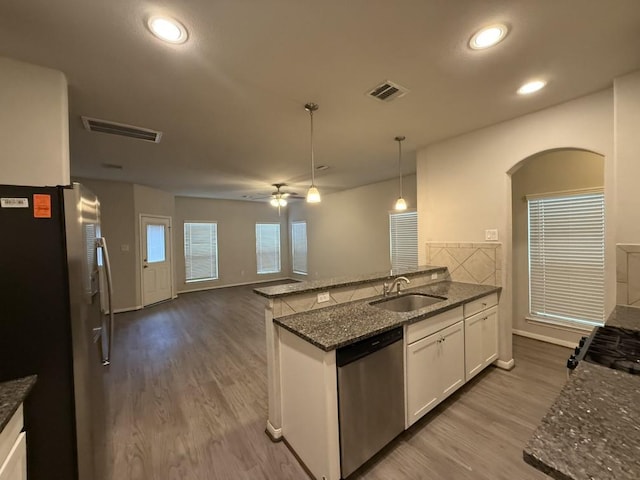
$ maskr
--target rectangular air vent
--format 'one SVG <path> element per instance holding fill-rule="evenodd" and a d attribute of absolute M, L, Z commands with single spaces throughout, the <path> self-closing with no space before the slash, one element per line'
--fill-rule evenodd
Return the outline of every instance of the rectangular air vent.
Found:
<path fill-rule="evenodd" d="M 408 89 L 390 81 L 385 81 L 368 92 L 366 93 L 372 97 L 382 101 L 390 101 L 401 97 L 408 93 Z"/>
<path fill-rule="evenodd" d="M 155 143 L 159 143 L 163 132 L 161 132 L 150 129 L 119 123 L 82 116 L 81 118 L 84 125 L 88 131 L 104 133 L 123 136 L 138 139 Z"/>

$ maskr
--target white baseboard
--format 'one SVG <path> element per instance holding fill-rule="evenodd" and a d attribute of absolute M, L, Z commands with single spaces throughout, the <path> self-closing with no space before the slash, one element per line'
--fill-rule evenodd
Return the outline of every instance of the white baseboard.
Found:
<path fill-rule="evenodd" d="M 189 293 L 217 289 L 231 287 L 243 286 L 255 284 L 266 283 L 277 281 L 290 280 L 295 281 L 299 281 L 290 277 L 282 277 L 278 278 L 274 278 L 266 280 L 252 281 L 240 283 L 227 284 L 211 286 L 191 289 L 182 290 L 178 290 L 177 295 L 185 293 Z"/>
<path fill-rule="evenodd" d="M 114 309 L 114 314 L 116 314 L 134 311 L 141 310 L 143 307 L 140 305 L 137 306 Z M 109 313 L 108 311 L 105 313 Z"/>
<path fill-rule="evenodd" d="M 278 441 L 282 439 L 282 428 L 276 428 L 272 425 L 270 421 L 268 420 L 267 422 L 266 431 L 273 441 Z"/>
<path fill-rule="evenodd" d="M 570 348 L 574 348 L 577 344 L 576 342 L 569 341 L 543 335 L 533 333 L 522 330 L 517 330 L 516 329 L 512 330 L 513 334 L 553 344 Z"/>
<path fill-rule="evenodd" d="M 512 357 L 511 359 L 507 361 L 501 360 L 499 359 L 493 362 L 495 366 L 502 369 L 509 370 L 513 369 L 515 365 L 515 361 Z"/>

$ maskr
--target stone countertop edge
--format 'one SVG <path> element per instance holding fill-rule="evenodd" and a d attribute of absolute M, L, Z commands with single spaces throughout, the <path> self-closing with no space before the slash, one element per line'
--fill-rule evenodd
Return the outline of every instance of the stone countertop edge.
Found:
<path fill-rule="evenodd" d="M 556 480 L 638 480 L 640 476 L 640 376 L 582 361 L 571 376 L 535 431 L 523 450 L 523 460 Z M 608 318 L 605 325 L 640 330 L 640 309 L 635 307 L 617 306 Z"/>
<path fill-rule="evenodd" d="M 254 293 L 270 299 L 283 297 L 297 294 L 325 290 L 329 288 L 335 288 L 353 286 L 379 280 L 389 280 L 399 276 L 405 276 L 410 277 L 430 273 L 446 272 L 448 267 L 424 265 L 426 266 L 420 266 L 415 269 L 379 272 L 353 276 L 338 277 L 322 280 L 304 281 L 295 283 L 266 287 L 254 288 Z"/>
<path fill-rule="evenodd" d="M 403 325 L 417 322 L 455 308 L 463 304 L 492 293 L 501 291 L 501 287 L 489 285 L 468 284 L 459 282 L 443 281 L 402 291 L 406 293 L 419 293 L 447 297 L 447 299 L 429 306 L 411 312 L 392 312 L 369 304 L 383 298 L 379 297 L 369 298 L 280 317 L 273 319 L 275 324 L 289 331 L 322 350 L 331 351 L 358 341 Z"/>
<path fill-rule="evenodd" d="M 2 432 L 20 405 L 25 399 L 35 385 L 37 378 L 36 374 L 18 379 L 0 383 L 0 432 Z"/>

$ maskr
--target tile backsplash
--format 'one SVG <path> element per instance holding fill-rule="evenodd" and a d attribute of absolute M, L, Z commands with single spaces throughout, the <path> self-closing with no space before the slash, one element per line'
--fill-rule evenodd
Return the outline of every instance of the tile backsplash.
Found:
<path fill-rule="evenodd" d="M 447 266 L 452 281 L 501 286 L 502 276 L 502 244 L 497 242 L 477 243 L 427 242 L 426 247 L 426 263 L 430 265 Z"/>
<path fill-rule="evenodd" d="M 616 244 L 616 251 L 617 301 L 617 304 L 635 306 L 640 306 L 640 244 Z"/>

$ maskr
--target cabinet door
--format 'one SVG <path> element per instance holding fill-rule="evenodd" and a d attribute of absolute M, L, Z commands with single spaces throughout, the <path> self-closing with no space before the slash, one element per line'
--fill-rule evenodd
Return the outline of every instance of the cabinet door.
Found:
<path fill-rule="evenodd" d="M 483 315 L 484 319 L 483 324 L 483 333 L 482 337 L 483 341 L 483 362 L 485 366 L 488 365 L 498 358 L 498 312 L 496 308 L 492 308 Z"/>
<path fill-rule="evenodd" d="M 484 342 L 483 333 L 484 316 L 480 313 L 473 316 L 465 320 L 465 361 L 466 379 L 467 381 L 481 371 L 484 365 L 484 359 L 483 346 Z"/>
<path fill-rule="evenodd" d="M 6 460 L 0 466 L 0 480 L 27 480 L 26 448 L 26 435 L 23 431 L 18 437 Z"/>
<path fill-rule="evenodd" d="M 461 321 L 456 324 L 451 326 L 436 334 L 440 339 L 441 354 L 439 358 L 439 363 L 438 368 L 440 372 L 440 391 L 439 400 L 442 400 L 451 394 L 465 383 L 464 338 L 464 322 Z"/>
<path fill-rule="evenodd" d="M 440 345 L 440 335 L 436 333 L 411 344 L 407 348 L 407 356 L 406 363 L 407 375 L 406 379 L 407 385 L 407 426 L 412 424 L 437 405 L 441 389 L 439 369 Z"/>

